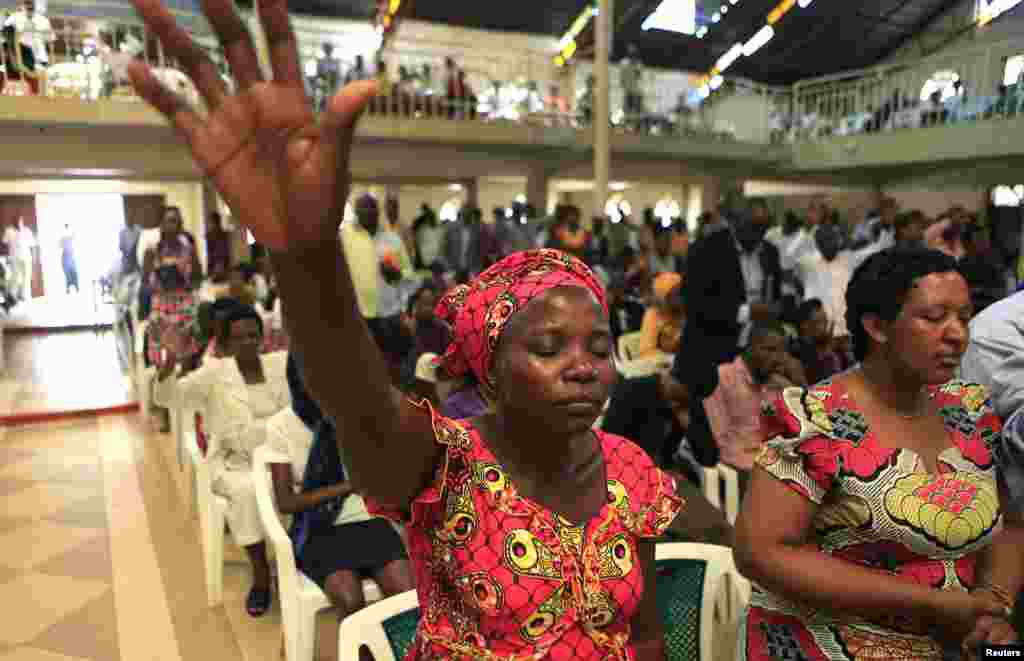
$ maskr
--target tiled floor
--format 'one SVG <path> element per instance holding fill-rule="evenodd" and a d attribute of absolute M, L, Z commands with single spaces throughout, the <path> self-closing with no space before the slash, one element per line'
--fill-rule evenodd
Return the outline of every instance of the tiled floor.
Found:
<path fill-rule="evenodd" d="M 3 337 L 5 365 L 0 377 L 0 416 L 42 412 L 105 408 L 122 405 L 134 401 L 135 397 L 126 359 L 119 352 L 113 330 L 95 330 L 54 331 L 42 334 L 5 332 Z"/>
<path fill-rule="evenodd" d="M 81 294 L 45 296 L 20 303 L 9 312 L 5 321 L 5 326 L 16 329 L 25 328 L 39 329 L 44 328 L 50 329 L 72 326 L 112 325 L 114 318 L 114 310 L 111 304 L 90 293 Z"/>
<path fill-rule="evenodd" d="M 261 619 L 247 617 L 243 606 L 250 575 L 243 553 L 228 541 L 224 606 L 209 608 L 203 579 L 198 528 L 192 508 L 185 506 L 169 436 L 152 432 L 133 414 L 0 429 L 0 601 L 5 607 L 0 633 L 0 661 L 185 661 L 208 659 L 223 661 L 279 661 L 281 657 L 280 615 L 277 607 Z M 326 612 L 321 618 L 321 641 L 336 621 Z M 320 659 L 334 656 L 326 648 L 318 651 Z"/>

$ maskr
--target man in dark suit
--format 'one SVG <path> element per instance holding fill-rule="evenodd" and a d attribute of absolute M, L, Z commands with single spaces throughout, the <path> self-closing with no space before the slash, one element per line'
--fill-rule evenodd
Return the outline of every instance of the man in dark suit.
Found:
<path fill-rule="evenodd" d="M 688 437 L 695 455 L 702 464 L 711 466 L 717 463 L 718 451 L 704 412 L 703 401 L 717 386 L 717 366 L 735 358 L 745 346 L 751 324 L 770 321 L 778 318 L 782 296 L 782 273 L 778 249 L 764 239 L 771 217 L 747 216 L 730 228 L 707 236 L 690 251 L 687 273 L 687 301 L 688 319 L 672 372 L 680 382 L 689 386 L 691 394 L 691 422 Z"/>
<path fill-rule="evenodd" d="M 496 260 L 499 249 L 492 229 L 483 225 L 481 212 L 479 208 L 467 206 L 461 210 L 459 219 L 449 225 L 444 238 L 443 256 L 447 270 L 459 273 L 466 273 L 470 276 L 478 274 L 492 262 Z"/>

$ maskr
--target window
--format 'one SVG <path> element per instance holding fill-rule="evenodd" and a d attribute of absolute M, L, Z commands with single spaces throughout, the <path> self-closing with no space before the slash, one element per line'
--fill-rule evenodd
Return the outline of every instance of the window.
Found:
<path fill-rule="evenodd" d="M 671 196 L 660 199 L 656 204 L 654 210 L 655 217 L 659 219 L 661 223 L 664 227 L 669 227 L 674 219 L 680 217 L 681 213 L 680 206 Z"/>
<path fill-rule="evenodd" d="M 945 101 L 957 95 L 958 91 L 956 85 L 960 81 L 960 77 L 956 72 L 949 70 L 935 72 L 931 77 L 924 85 L 921 91 L 920 97 L 922 101 L 928 101 L 934 92 L 941 92 L 941 100 Z"/>
<path fill-rule="evenodd" d="M 632 210 L 628 201 L 620 194 L 616 194 L 611 197 L 606 204 L 605 211 L 605 215 L 610 219 L 612 223 L 619 223 L 632 214 Z"/>
<path fill-rule="evenodd" d="M 1020 207 L 1024 201 L 1024 185 L 1010 186 L 1004 185 L 993 188 L 992 195 L 992 201 L 995 206 L 1000 207 Z"/>
<path fill-rule="evenodd" d="M 453 222 L 458 218 L 458 214 L 462 206 L 462 201 L 458 198 L 451 198 L 442 205 L 440 210 L 439 217 L 442 222 Z"/>
<path fill-rule="evenodd" d="M 1005 66 L 1004 75 L 1004 85 L 1012 85 L 1018 82 L 1024 72 L 1024 54 L 1008 58 Z"/>

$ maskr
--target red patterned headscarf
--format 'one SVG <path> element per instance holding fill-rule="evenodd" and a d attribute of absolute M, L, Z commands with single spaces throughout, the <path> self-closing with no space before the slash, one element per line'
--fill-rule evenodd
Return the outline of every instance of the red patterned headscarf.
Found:
<path fill-rule="evenodd" d="M 607 304 L 604 289 L 589 267 L 577 258 L 558 250 L 540 249 L 514 253 L 491 266 L 468 284 L 456 286 L 442 297 L 435 313 L 452 328 L 452 341 L 440 362 L 451 376 L 459 378 L 471 370 L 485 387 L 494 388 L 490 376 L 492 357 L 507 321 L 532 300 L 552 288 L 563 286 L 582 287 L 592 292 L 607 316 Z"/>

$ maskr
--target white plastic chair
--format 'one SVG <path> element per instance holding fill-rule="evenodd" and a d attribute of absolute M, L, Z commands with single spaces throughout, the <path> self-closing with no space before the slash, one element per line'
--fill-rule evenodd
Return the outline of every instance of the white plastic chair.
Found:
<path fill-rule="evenodd" d="M 208 603 L 211 607 L 219 605 L 223 602 L 223 576 L 226 512 L 229 504 L 227 500 L 213 492 L 211 471 L 205 457 L 199 447 L 194 432 L 184 434 L 186 450 L 190 458 L 194 477 L 194 492 L 200 527 L 205 579 L 208 593 Z M 207 452 L 212 454 L 215 450 L 211 445 Z"/>
<path fill-rule="evenodd" d="M 419 619 L 419 608 L 416 590 L 410 590 L 403 593 L 392 596 L 367 607 L 345 618 L 340 624 L 338 661 L 359 661 L 359 650 L 363 645 L 368 648 L 375 661 L 401 661 L 415 636 L 415 625 Z"/>
<path fill-rule="evenodd" d="M 704 468 L 704 489 L 705 495 L 710 502 L 724 512 L 726 517 L 730 524 L 734 524 L 739 510 L 740 499 L 738 474 L 735 469 L 719 462 L 717 465 L 711 468 Z"/>
<path fill-rule="evenodd" d="M 720 657 L 716 648 L 716 638 L 720 633 L 737 631 L 742 613 L 750 599 L 750 583 L 736 570 L 731 549 L 714 545 L 690 543 L 658 543 L 656 547 L 656 560 L 659 570 L 659 591 L 671 582 L 661 576 L 661 572 L 686 571 L 679 586 L 693 585 L 687 579 L 698 571 L 702 581 L 699 603 L 695 605 L 687 592 L 676 601 L 659 596 L 659 601 L 669 611 L 661 616 L 668 621 L 665 628 L 667 657 L 673 660 L 673 643 L 677 643 L 676 637 L 686 638 L 686 623 L 681 623 L 680 632 L 673 629 L 671 619 L 686 618 L 691 608 L 698 608 L 698 633 L 699 661 L 717 661 Z"/>
<path fill-rule="evenodd" d="M 258 507 L 268 544 L 273 552 L 278 581 L 278 596 L 282 614 L 282 625 L 285 642 L 285 656 L 287 661 L 311 661 L 314 657 L 316 638 L 316 614 L 320 611 L 332 607 L 323 590 L 297 568 L 291 540 L 284 528 L 274 501 L 273 486 L 268 464 L 281 463 L 291 463 L 290 458 L 265 445 L 254 450 L 253 465 L 253 476 Z M 363 591 L 367 604 L 381 600 L 381 590 L 373 580 L 363 580 Z"/>

